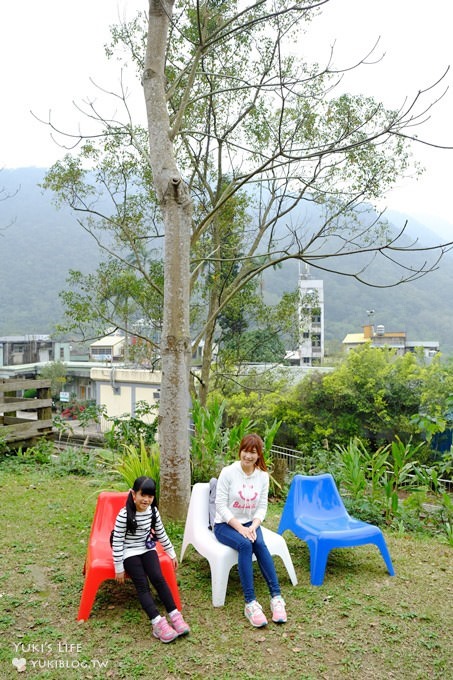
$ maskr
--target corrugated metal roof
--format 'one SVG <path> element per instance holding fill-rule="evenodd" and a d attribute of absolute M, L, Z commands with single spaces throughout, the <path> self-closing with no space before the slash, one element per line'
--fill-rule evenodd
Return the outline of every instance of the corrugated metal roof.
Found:
<path fill-rule="evenodd" d="M 357 344 L 362 343 L 370 341 L 369 340 L 365 338 L 363 333 L 350 333 L 345 336 L 345 337 L 343 341 L 342 340 L 343 344 Z"/>
<path fill-rule="evenodd" d="M 110 346 L 112 347 L 116 345 L 125 341 L 125 336 L 107 336 L 90 344 L 90 347 L 103 347 Z"/>

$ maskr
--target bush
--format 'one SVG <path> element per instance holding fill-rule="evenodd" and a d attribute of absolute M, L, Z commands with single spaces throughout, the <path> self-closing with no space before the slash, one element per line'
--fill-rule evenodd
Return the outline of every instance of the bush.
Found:
<path fill-rule="evenodd" d="M 138 401 L 135 410 L 135 415 L 126 414 L 116 417 L 107 417 L 106 420 L 112 423 L 111 429 L 105 433 L 105 439 L 109 447 L 114 450 L 120 450 L 124 446 L 134 446 L 140 448 L 142 439 L 146 447 L 152 446 L 156 441 L 156 436 L 158 424 L 156 416 L 152 422 L 148 422 L 143 418 L 147 418 L 154 413 L 157 407 L 144 401 Z"/>
<path fill-rule="evenodd" d="M 95 455 L 81 449 L 68 447 L 52 458 L 52 468 L 54 473 L 58 476 L 74 475 L 79 476 L 92 476 L 96 474 L 97 468 L 96 459 Z"/>
<path fill-rule="evenodd" d="M 119 455 L 116 451 L 104 451 L 98 452 L 98 457 L 107 468 L 110 471 L 121 478 L 125 483 L 128 489 L 132 488 L 135 479 L 141 476 L 147 476 L 153 478 L 156 484 L 156 499 L 159 500 L 160 484 L 160 452 L 158 444 L 155 441 L 151 446 L 147 447 L 142 437 L 139 448 L 132 444 L 122 446 L 124 453 Z"/>
<path fill-rule="evenodd" d="M 53 442 L 44 438 L 40 438 L 36 445 L 24 449 L 19 448 L 17 452 L 17 458 L 24 462 L 28 462 L 31 460 L 40 465 L 47 465 L 50 461 L 55 449 Z"/>

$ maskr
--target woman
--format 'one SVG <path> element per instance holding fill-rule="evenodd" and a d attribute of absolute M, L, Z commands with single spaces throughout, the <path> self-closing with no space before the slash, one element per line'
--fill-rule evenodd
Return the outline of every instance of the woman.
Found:
<path fill-rule="evenodd" d="M 245 600 L 244 614 L 253 626 L 260 627 L 267 625 L 267 620 L 261 606 L 256 600 L 254 587 L 252 558 L 254 554 L 269 589 L 271 597 L 270 605 L 272 614 L 272 621 L 276 623 L 284 623 L 288 620 L 273 560 L 264 541 L 260 526 L 266 515 L 268 501 L 269 477 L 263 455 L 263 440 L 256 434 L 249 434 L 242 438 L 239 449 L 239 460 L 222 469 L 217 482 L 216 499 L 216 513 L 214 529 L 215 536 L 220 542 L 233 548 L 238 551 L 238 569 Z"/>

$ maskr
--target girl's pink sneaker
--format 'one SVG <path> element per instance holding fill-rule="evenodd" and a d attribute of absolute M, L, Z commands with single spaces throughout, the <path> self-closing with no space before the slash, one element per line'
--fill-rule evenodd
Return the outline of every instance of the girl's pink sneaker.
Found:
<path fill-rule="evenodd" d="M 172 626 L 179 636 L 187 634 L 190 632 L 190 628 L 183 618 L 182 614 L 178 611 L 170 615 L 171 624 Z"/>
<path fill-rule="evenodd" d="M 153 630 L 153 635 L 163 643 L 168 643 L 172 641 L 179 636 L 174 627 L 170 626 L 165 617 L 161 617 L 159 621 L 152 626 Z"/>

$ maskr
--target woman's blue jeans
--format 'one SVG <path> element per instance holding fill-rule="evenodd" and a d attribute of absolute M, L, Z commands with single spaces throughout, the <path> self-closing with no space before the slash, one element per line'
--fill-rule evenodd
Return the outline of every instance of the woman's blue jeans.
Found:
<path fill-rule="evenodd" d="M 262 532 L 260 526 L 256 531 L 256 540 L 253 542 L 246 538 L 226 523 L 220 523 L 214 525 L 214 533 L 218 541 L 238 551 L 238 566 L 239 576 L 246 603 L 256 600 L 254 586 L 252 556 L 255 555 L 262 574 L 268 586 L 272 598 L 281 593 L 279 584 L 273 560 L 263 538 Z M 243 525 L 249 527 L 252 522 L 248 522 Z"/>

